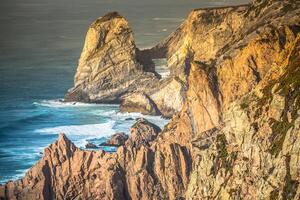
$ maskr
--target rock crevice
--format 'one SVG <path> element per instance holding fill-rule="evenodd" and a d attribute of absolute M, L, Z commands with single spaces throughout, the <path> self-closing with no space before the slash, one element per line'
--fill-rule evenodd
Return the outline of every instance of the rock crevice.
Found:
<path fill-rule="evenodd" d="M 187 19 L 171 36 L 153 48 L 162 49 L 155 56 L 166 56 L 173 73 L 170 79 L 157 82 L 163 92 L 144 90 L 118 89 L 116 93 L 130 95 L 124 102 L 124 108 L 138 105 L 147 112 L 152 112 L 155 106 L 161 112 L 168 113 L 168 101 L 162 94 L 177 90 L 182 83 L 184 96 L 180 110 L 174 113 L 169 123 L 161 130 L 156 126 L 145 120 L 141 119 L 132 126 L 131 133 L 123 146 L 119 147 L 116 153 L 107 153 L 103 151 L 87 151 L 76 148 L 64 135 L 60 136 L 58 141 L 46 148 L 43 158 L 32 168 L 27 173 L 23 179 L 0 186 L 0 197 L 6 199 L 173 199 L 300 199 L 299 161 L 300 157 L 300 90 L 300 23 L 300 5 L 298 1 L 255 1 L 249 6 L 203 9 L 193 10 Z M 140 66 L 133 69 L 147 75 Z M 90 100 L 93 95 L 81 88 Z M 105 92 L 95 96 L 105 99 Z M 114 18 L 107 17 L 109 23 Z M 77 77 L 86 77 L 85 73 Z M 134 102 L 135 97 L 140 99 Z"/>

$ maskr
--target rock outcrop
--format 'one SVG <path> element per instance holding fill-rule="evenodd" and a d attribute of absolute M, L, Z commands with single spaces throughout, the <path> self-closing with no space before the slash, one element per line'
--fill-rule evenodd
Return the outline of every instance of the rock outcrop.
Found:
<path fill-rule="evenodd" d="M 249 199 L 300 199 L 300 171 L 299 167 L 300 153 L 300 7 L 299 1 L 257 0 L 248 6 L 205 9 L 194 10 L 180 28 L 163 43 L 154 48 L 160 48 L 156 56 L 163 56 L 164 52 L 168 54 L 169 62 L 174 63 L 174 72 L 185 75 L 176 77 L 187 87 L 182 108 L 162 130 L 145 120 L 139 120 L 133 126 L 129 137 L 124 146 L 119 147 L 116 153 L 108 154 L 102 151 L 92 152 L 79 150 L 63 136 L 55 143 L 45 150 L 45 155 L 26 175 L 23 179 L 0 186 L 0 198 L 25 199 L 35 198 L 44 199 L 88 198 L 99 199 Z M 172 54 L 176 54 L 183 46 L 182 38 L 192 42 L 184 46 L 186 54 L 176 62 L 172 62 Z M 206 38 L 204 42 L 197 34 Z"/>
<path fill-rule="evenodd" d="M 85 148 L 92 149 L 97 148 L 97 145 L 94 144 L 89 142 L 89 144 L 88 142 L 85 146 Z"/>
<path fill-rule="evenodd" d="M 86 37 L 84 46 L 82 51 L 74 81 L 74 87 L 68 91 L 65 97 L 65 101 L 103 102 L 118 102 L 120 97 L 127 92 L 133 91 L 137 88 L 144 90 L 147 85 L 152 82 L 158 80 L 154 74 L 143 70 L 143 66 L 136 60 L 136 47 L 135 45 L 132 31 L 124 17 L 115 12 L 106 15 L 96 20 L 89 28 Z"/>
<path fill-rule="evenodd" d="M 145 114 L 156 115 L 160 115 L 160 111 L 158 109 L 156 105 L 150 97 L 147 96 L 149 95 L 142 93 L 131 93 L 127 95 L 123 97 L 123 98 L 120 105 L 120 111 L 123 112 L 135 112 Z"/>
<path fill-rule="evenodd" d="M 97 151 L 85 151 L 75 147 L 71 141 L 67 139 L 65 135 L 61 134 L 58 140 L 45 149 L 43 158 L 33 167 L 28 171 L 23 179 L 15 182 L 10 182 L 6 185 L 0 187 L 0 194 L 2 199 L 24 199 L 28 200 L 37 199 L 114 199 L 126 199 L 126 193 L 124 182 L 124 174 L 116 161 L 115 156 L 108 154 L 101 150 Z"/>
<path fill-rule="evenodd" d="M 90 25 L 85 39 L 85 43 L 82 51 L 74 81 L 74 87 L 69 90 L 65 96 L 65 101 L 77 101 L 95 103 L 118 103 L 125 99 L 121 110 L 128 112 L 140 112 L 155 115 L 161 114 L 167 117 L 171 117 L 175 112 L 179 112 L 183 104 L 184 92 L 182 92 L 184 86 L 179 82 L 175 82 L 171 80 L 160 80 L 159 75 L 154 71 L 155 66 L 150 57 L 146 55 L 136 48 L 132 31 L 126 19 L 116 12 L 112 12 L 98 19 Z M 169 99 L 176 99 L 175 103 Z"/>
<path fill-rule="evenodd" d="M 149 88 L 143 93 L 131 93 L 125 96 L 121 102 L 120 107 L 121 112 L 139 112 L 143 114 L 159 115 L 163 115 L 164 117 L 171 118 L 173 114 L 179 112 L 183 105 L 186 97 L 186 84 L 179 79 L 175 77 L 176 78 L 168 78 L 164 80 L 159 81 L 160 85 L 155 88 Z"/>
<path fill-rule="evenodd" d="M 128 135 L 124 134 L 126 133 L 120 132 L 121 133 L 116 133 L 111 136 L 107 141 L 99 145 L 102 146 L 118 146 L 116 147 L 124 145 L 128 138 Z"/>
<path fill-rule="evenodd" d="M 134 156 L 139 148 L 143 146 L 148 146 L 150 142 L 154 140 L 160 131 L 160 128 L 143 119 L 139 119 L 132 127 L 130 136 L 125 145 L 118 153 L 107 153 L 102 150 L 93 151 L 83 150 L 76 147 L 64 134 L 60 134 L 58 140 L 45 149 L 43 157 L 38 163 L 27 172 L 24 178 L 15 182 L 9 182 L 4 186 L 0 186 L 0 199 L 24 199 L 28 200 L 35 199 L 110 199 L 120 200 L 129 199 L 127 180 L 131 177 L 125 178 L 125 169 L 132 165 L 142 165 L 144 160 L 141 158 L 132 161 L 131 157 L 126 157 L 126 155 Z"/>

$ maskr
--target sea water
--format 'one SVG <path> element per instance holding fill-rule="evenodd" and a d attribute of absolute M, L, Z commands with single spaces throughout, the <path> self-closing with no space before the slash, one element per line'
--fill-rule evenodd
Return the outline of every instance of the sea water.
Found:
<path fill-rule="evenodd" d="M 0 184 L 12 179 L 20 178 L 42 155 L 43 149 L 57 139 L 59 133 L 64 132 L 78 147 L 83 148 L 88 141 L 99 145 L 106 137 L 116 132 L 129 132 L 130 127 L 138 117 L 144 117 L 162 128 L 169 121 L 160 117 L 146 116 L 137 113 L 129 114 L 123 114 L 119 112 L 118 105 L 71 103 L 62 103 L 61 100 L 68 88 L 72 87 L 77 63 L 82 47 L 85 34 L 90 23 L 97 18 L 111 11 L 118 11 L 127 18 L 135 33 L 136 43 L 139 48 L 146 48 L 152 46 L 172 32 L 184 19 L 192 8 L 220 6 L 240 4 L 249 2 L 245 0 L 155 0 L 149 1 L 141 0 L 25 0 L 1 0 L 0 7 Z M 158 65 L 165 65 L 165 61 L 157 61 Z"/>

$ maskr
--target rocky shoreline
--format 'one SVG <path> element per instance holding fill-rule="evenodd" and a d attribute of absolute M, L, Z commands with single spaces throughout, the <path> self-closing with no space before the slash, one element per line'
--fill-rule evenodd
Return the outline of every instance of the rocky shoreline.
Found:
<path fill-rule="evenodd" d="M 95 21 L 89 29 L 75 78 L 75 85 L 66 95 L 66 101 L 101 102 L 121 102 L 121 110 L 171 117 L 171 121 L 162 129 L 143 119 L 139 120 L 132 126 L 128 139 L 113 153 L 100 151 L 80 150 L 62 133 L 58 140 L 45 149 L 43 158 L 27 172 L 24 178 L 0 186 L 0 199 L 171 199 L 300 199 L 300 50 L 300 2 L 292 0 L 255 0 L 249 5 L 193 10 L 186 19 L 173 34 L 151 49 L 140 51 L 135 46 L 132 32 L 126 20 L 117 13 L 111 13 Z M 169 78 L 160 78 L 150 60 L 155 58 L 166 58 L 170 72 Z"/>

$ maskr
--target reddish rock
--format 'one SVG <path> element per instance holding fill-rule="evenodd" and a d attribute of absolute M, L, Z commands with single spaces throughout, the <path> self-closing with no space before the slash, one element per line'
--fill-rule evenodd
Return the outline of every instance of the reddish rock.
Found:
<path fill-rule="evenodd" d="M 59 140 L 46 148 L 43 158 L 29 170 L 23 179 L 0 186 L 0 198 L 7 199 L 156 199 L 300 199 L 300 189 L 299 163 L 300 157 L 300 105 L 299 101 L 300 97 L 300 29 L 299 23 L 300 5 L 297 1 L 255 0 L 255 4 L 248 6 L 193 10 L 187 21 L 163 43 L 169 45 L 168 53 L 174 53 L 173 60 L 178 57 L 177 64 L 182 63 L 182 57 L 186 61 L 185 66 L 177 65 L 179 71 L 187 68 L 186 81 L 188 87 L 186 99 L 183 107 L 162 130 L 144 119 L 138 120 L 131 128 L 129 137 L 123 146 L 119 147 L 116 153 L 108 154 L 102 151 L 83 151 L 74 146 L 64 135 L 60 135 Z M 186 50 L 192 54 L 186 60 Z"/>
<path fill-rule="evenodd" d="M 116 133 L 112 135 L 108 141 L 100 144 L 100 146 L 120 146 L 124 145 L 127 139 L 128 139 L 128 135 L 124 134 L 126 133 L 121 132 L 120 133 Z"/>

